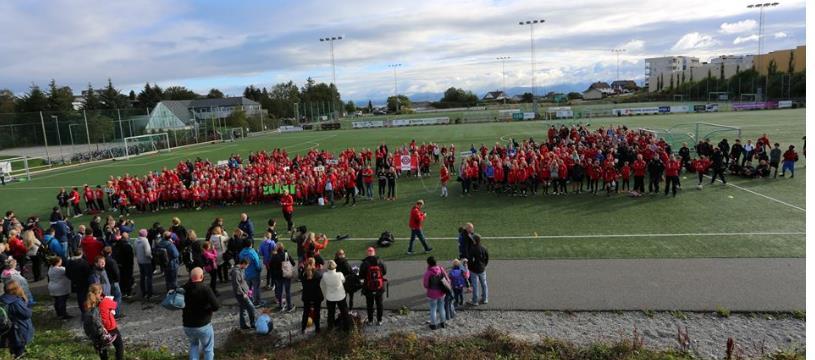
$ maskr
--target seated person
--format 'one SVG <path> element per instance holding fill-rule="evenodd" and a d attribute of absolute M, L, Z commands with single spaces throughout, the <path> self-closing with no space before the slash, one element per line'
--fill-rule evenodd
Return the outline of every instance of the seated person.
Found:
<path fill-rule="evenodd" d="M 756 176 L 759 177 L 768 177 L 770 174 L 770 168 L 768 162 L 765 160 L 761 160 L 758 166 L 755 171 L 756 171 Z"/>

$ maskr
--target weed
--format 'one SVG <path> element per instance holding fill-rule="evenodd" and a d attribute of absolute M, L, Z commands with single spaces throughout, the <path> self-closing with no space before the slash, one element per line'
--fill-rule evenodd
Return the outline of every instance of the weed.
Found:
<path fill-rule="evenodd" d="M 804 310 L 796 310 L 791 313 L 791 314 L 794 319 L 801 320 L 806 320 L 806 314 Z"/>
<path fill-rule="evenodd" d="M 644 315 L 648 317 L 648 318 L 652 318 L 655 316 L 655 312 L 653 310 L 647 309 L 643 309 L 642 311 Z"/>
<path fill-rule="evenodd" d="M 728 309 L 724 307 L 720 306 L 717 305 L 716 309 L 716 313 L 719 317 L 724 318 L 729 318 L 731 314 L 731 311 Z"/>
<path fill-rule="evenodd" d="M 671 311 L 671 315 L 675 318 L 681 320 L 687 320 L 688 318 L 686 314 L 679 310 L 673 310 L 675 311 Z"/>

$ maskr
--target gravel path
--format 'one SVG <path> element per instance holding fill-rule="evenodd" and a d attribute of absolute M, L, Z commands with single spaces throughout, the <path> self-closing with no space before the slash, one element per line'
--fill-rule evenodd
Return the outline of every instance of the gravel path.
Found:
<path fill-rule="evenodd" d="M 642 338 L 645 346 L 656 348 L 677 348 L 677 326 L 687 327 L 693 350 L 700 358 L 723 358 L 727 337 L 733 337 L 745 355 L 753 357 L 761 354 L 762 347 L 767 352 L 805 346 L 805 320 L 798 320 L 786 315 L 782 316 L 763 314 L 735 314 L 728 318 L 721 318 L 712 313 L 685 313 L 686 319 L 680 319 L 668 313 L 660 312 L 649 316 L 642 312 L 575 312 L 464 310 L 459 312 L 457 318 L 448 322 L 446 328 L 431 332 L 427 326 L 427 311 L 413 311 L 404 316 L 387 310 L 382 327 L 367 327 L 363 330 L 367 336 L 378 337 L 397 331 L 414 332 L 421 336 L 458 336 L 477 333 L 491 326 L 524 340 L 534 341 L 547 337 L 583 344 L 600 341 L 614 341 L 632 337 L 635 327 Z M 145 304 L 138 301 L 124 304 L 123 312 L 128 315 L 118 324 L 128 344 L 143 344 L 177 353 L 186 352 L 187 346 L 181 327 L 181 313 L 168 311 L 153 303 Z M 231 305 L 226 305 L 212 317 L 218 347 L 222 346 L 229 332 L 238 327 L 237 309 Z M 299 322 L 301 314 L 299 308 L 294 313 L 273 314 L 275 329 L 285 343 L 299 338 Z M 66 325 L 78 336 L 83 336 L 79 320 L 74 320 Z M 311 336 L 314 330 L 307 330 L 306 337 Z M 354 310 L 364 317 L 364 310 Z M 322 320 L 327 315 L 323 309 Z M 246 336 L 256 336 L 248 332 Z"/>

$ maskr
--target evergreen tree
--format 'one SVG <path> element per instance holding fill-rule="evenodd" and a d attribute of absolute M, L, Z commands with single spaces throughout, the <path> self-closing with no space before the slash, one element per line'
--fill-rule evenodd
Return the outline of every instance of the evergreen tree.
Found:
<path fill-rule="evenodd" d="M 9 113 L 14 112 L 16 107 L 15 102 L 16 99 L 13 93 L 8 89 L 0 89 L 0 113 Z"/>
<path fill-rule="evenodd" d="M 22 112 L 31 112 L 44 111 L 48 110 L 48 99 L 46 95 L 35 83 L 30 86 L 29 92 L 22 97 L 19 102 L 18 110 Z"/>
<path fill-rule="evenodd" d="M 220 99 L 224 98 L 224 94 L 219 90 L 215 88 L 211 88 L 209 92 L 206 97 L 210 99 Z"/>
<path fill-rule="evenodd" d="M 73 110 L 73 93 L 71 88 L 67 86 L 62 87 L 58 87 L 53 78 L 49 83 L 48 102 L 48 108 L 50 111 L 63 112 L 68 112 Z"/>
<path fill-rule="evenodd" d="M 126 99 L 126 97 L 121 94 L 119 90 L 114 87 L 110 78 L 109 77 L 107 86 L 103 90 L 100 96 L 100 100 L 104 109 L 108 109 L 112 110 L 117 109 L 123 109 L 127 108 L 129 103 Z"/>
<path fill-rule="evenodd" d="M 132 90 L 130 90 L 128 97 L 129 100 L 132 101 L 136 101 L 136 95 L 134 91 Z"/>
<path fill-rule="evenodd" d="M 138 94 L 137 98 L 139 103 L 141 107 L 151 109 L 155 107 L 158 103 L 162 101 L 163 93 L 162 89 L 156 84 L 154 84 L 151 87 L 149 83 L 146 83 L 144 89 Z"/>
<path fill-rule="evenodd" d="M 372 113 L 373 112 L 373 108 L 372 101 L 369 99 L 367 107 L 368 111 L 368 113 Z"/>
<path fill-rule="evenodd" d="M 103 105 L 100 100 L 97 96 L 91 84 L 89 82 L 88 88 L 84 96 L 82 106 L 82 110 L 98 110 L 103 108 Z"/>

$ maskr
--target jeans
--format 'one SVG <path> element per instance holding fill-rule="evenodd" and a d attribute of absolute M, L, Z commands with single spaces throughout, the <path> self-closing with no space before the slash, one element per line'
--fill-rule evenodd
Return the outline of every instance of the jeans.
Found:
<path fill-rule="evenodd" d="M 122 292 L 121 291 L 120 285 L 118 282 L 114 282 L 112 283 L 111 284 L 111 294 L 114 298 L 114 300 L 117 304 L 116 311 L 115 309 L 115 314 L 118 318 L 121 314 Z"/>
<path fill-rule="evenodd" d="M 177 285 L 178 265 L 176 264 L 174 265 L 172 264 L 165 269 L 165 280 L 166 290 L 168 291 L 172 289 L 176 289 Z"/>
<path fill-rule="evenodd" d="M 373 190 L 372 183 L 365 183 L 365 189 L 368 199 L 372 199 L 373 197 Z"/>
<path fill-rule="evenodd" d="M 248 286 L 252 291 L 252 302 L 256 305 L 260 304 L 261 300 L 261 280 L 259 276 L 256 278 L 250 278 L 252 279 L 247 278 L 246 281 Z"/>
<path fill-rule="evenodd" d="M 484 272 L 480 273 L 471 272 L 470 280 L 472 285 L 472 303 L 478 303 L 478 296 L 479 284 L 481 289 L 481 302 L 486 303 L 488 300 L 488 294 L 487 275 L 485 270 Z"/>
<path fill-rule="evenodd" d="M 282 298 L 285 291 L 285 299 L 286 309 L 291 309 L 293 305 L 291 301 L 291 279 L 281 278 L 277 279 L 274 279 L 275 289 L 275 296 L 278 302 L 278 306 L 283 309 L 283 303 Z"/>
<path fill-rule="evenodd" d="M 213 328 L 211 324 L 209 324 L 204 326 L 195 328 L 189 327 L 184 327 L 184 332 L 190 342 L 190 347 L 189 360 L 199 360 L 199 351 L 203 351 L 204 357 L 205 360 L 214 360 L 214 345 L 215 341 Z"/>
<path fill-rule="evenodd" d="M 434 299 L 428 298 L 429 302 L 430 312 L 430 321 L 432 325 L 437 325 L 441 323 L 444 323 L 446 315 L 444 303 L 444 297 L 440 297 L 442 298 Z M 438 312 L 438 318 L 436 317 Z"/>
<path fill-rule="evenodd" d="M 786 171 L 790 171 L 792 177 L 793 175 L 794 177 L 794 171 L 795 161 L 789 160 L 784 160 L 782 166 L 782 175 L 785 175 Z"/>
<path fill-rule="evenodd" d="M 454 290 L 453 288 L 454 297 L 454 301 L 455 305 L 463 305 L 464 300 L 463 299 L 463 294 L 464 288 L 455 288 Z"/>
<path fill-rule="evenodd" d="M 456 315 L 455 303 L 454 296 L 453 294 L 449 294 L 444 297 L 444 304 L 446 315 L 446 320 L 454 319 Z"/>
<path fill-rule="evenodd" d="M 142 298 L 143 297 L 153 296 L 153 287 L 152 282 L 153 268 L 153 264 L 142 264 L 138 264 L 139 268 L 139 272 L 140 282 L 139 282 L 141 294 Z"/>
<path fill-rule="evenodd" d="M 67 302 L 69 295 L 63 295 L 61 296 L 54 296 L 54 306 L 55 312 L 58 317 L 62 317 L 67 315 Z"/>
<path fill-rule="evenodd" d="M 416 238 L 418 237 L 425 251 L 429 251 L 432 250 L 428 245 L 426 241 L 422 230 L 420 229 L 411 229 L 411 239 L 410 237 L 408 252 L 413 252 L 413 245 Z"/>
<path fill-rule="evenodd" d="M 237 303 L 239 308 L 239 315 L 240 327 L 245 328 L 254 326 L 255 320 L 255 310 L 253 305 L 250 300 L 242 296 L 236 296 Z M 249 321 L 247 325 L 246 319 L 247 315 Z"/>

